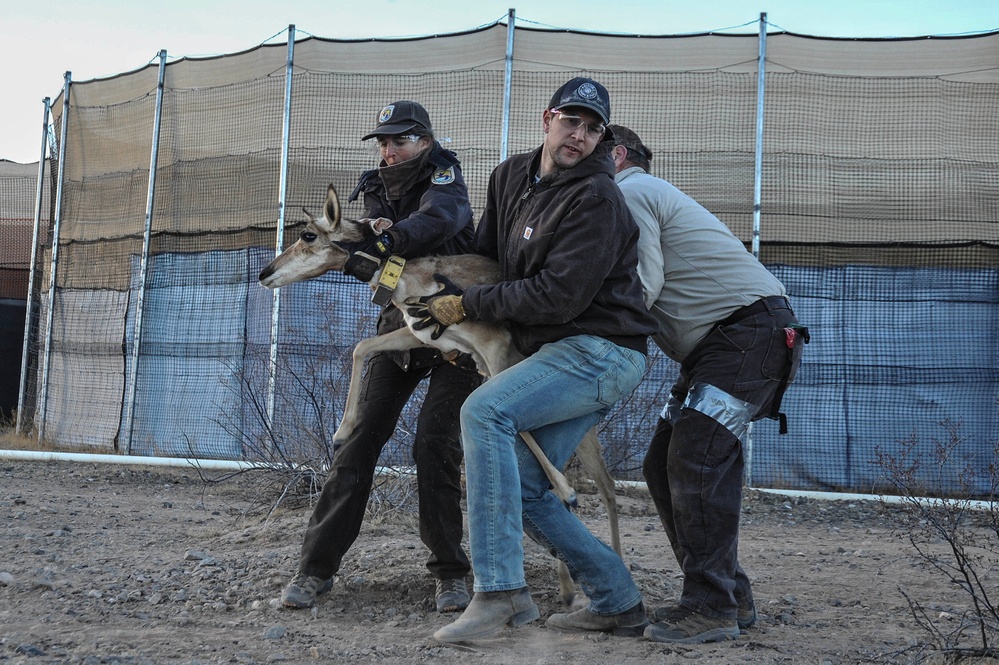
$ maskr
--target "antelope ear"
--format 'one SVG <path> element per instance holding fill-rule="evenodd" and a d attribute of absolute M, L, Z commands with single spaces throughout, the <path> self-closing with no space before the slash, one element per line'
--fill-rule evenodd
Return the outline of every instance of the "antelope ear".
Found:
<path fill-rule="evenodd" d="M 326 235 L 330 235 L 333 231 L 334 225 L 329 222 L 325 217 L 310 217 L 310 221 L 320 230 Z"/>
<path fill-rule="evenodd" d="M 365 220 L 376 235 L 380 235 L 393 226 L 394 222 L 387 218 L 382 217 L 374 219 L 370 219 Z"/>
<path fill-rule="evenodd" d="M 327 198 L 324 205 L 324 215 L 331 225 L 335 226 L 340 222 L 341 216 L 341 210 L 339 200 L 335 189 L 330 183 L 327 193 Z"/>

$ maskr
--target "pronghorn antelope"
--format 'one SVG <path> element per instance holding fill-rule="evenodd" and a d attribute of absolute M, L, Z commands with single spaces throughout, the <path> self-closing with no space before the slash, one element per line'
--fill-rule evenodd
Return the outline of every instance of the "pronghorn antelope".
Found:
<path fill-rule="evenodd" d="M 417 258 L 406 261 L 391 296 L 391 303 L 402 311 L 408 327 L 360 341 L 354 348 L 352 370 L 344 413 L 333 440 L 342 440 L 355 425 L 357 404 L 364 363 L 375 352 L 407 350 L 423 345 L 436 347 L 450 357 L 460 352 L 469 354 L 473 358 L 480 373 L 489 377 L 518 362 L 523 358 L 513 345 L 510 333 L 504 326 L 469 320 L 447 327 L 437 339 L 432 338 L 433 329 L 414 330 L 412 326 L 417 320 L 407 314 L 406 300 L 435 293 L 442 287 L 432 276 L 440 273 L 462 288 L 475 284 L 491 284 L 500 281 L 499 265 L 490 258 L 472 254 L 454 256 Z M 388 220 L 376 220 L 374 230 L 369 222 L 344 219 L 335 189 L 329 185 L 323 216 L 315 218 L 306 211 L 309 220 L 297 241 L 272 261 L 259 275 L 259 282 L 269 289 L 322 275 L 330 271 L 342 271 L 349 254 L 336 243 L 358 241 L 376 232 L 380 234 L 392 223 Z M 621 554 L 614 483 L 605 466 L 594 428 L 583 437 L 576 454 L 588 475 L 595 483 L 609 516 L 612 547 Z M 561 472 L 553 466 L 528 432 L 520 434 L 546 472 L 557 496 L 568 505 L 576 506 L 576 493 Z M 559 577 L 562 603 L 571 607 L 575 594 L 575 587 L 564 564 L 559 560 Z M 369 283 L 374 289 L 378 285 L 384 264 Z"/>

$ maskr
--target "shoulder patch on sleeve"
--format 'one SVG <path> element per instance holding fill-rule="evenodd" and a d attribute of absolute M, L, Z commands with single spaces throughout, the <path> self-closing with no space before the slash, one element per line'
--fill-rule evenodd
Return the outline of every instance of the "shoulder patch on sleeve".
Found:
<path fill-rule="evenodd" d="M 454 182 L 455 176 L 454 167 L 449 167 L 445 169 L 438 169 L 432 174 L 431 179 L 432 184 L 437 185 L 445 185 Z"/>

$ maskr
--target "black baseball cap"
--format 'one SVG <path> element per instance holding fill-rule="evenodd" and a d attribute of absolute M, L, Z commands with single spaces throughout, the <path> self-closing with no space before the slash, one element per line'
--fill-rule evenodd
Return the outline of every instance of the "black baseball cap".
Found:
<path fill-rule="evenodd" d="M 609 94 L 604 86 L 590 78 L 576 77 L 565 83 L 556 91 L 551 100 L 548 109 L 557 110 L 568 107 L 583 107 L 597 113 L 605 124 L 609 122 L 610 112 Z"/>
<path fill-rule="evenodd" d="M 377 117 L 377 126 L 373 131 L 362 137 L 362 141 L 376 136 L 405 134 L 416 129 L 421 130 L 421 134 L 427 135 L 434 134 L 428 113 L 422 105 L 414 101 L 402 100 L 388 105 L 381 109 Z"/>

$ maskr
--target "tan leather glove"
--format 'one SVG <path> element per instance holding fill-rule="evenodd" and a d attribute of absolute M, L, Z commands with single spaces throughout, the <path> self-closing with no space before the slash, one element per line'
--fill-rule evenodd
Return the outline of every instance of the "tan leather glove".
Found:
<path fill-rule="evenodd" d="M 466 317 L 462 302 L 462 296 L 456 295 L 445 295 L 430 299 L 427 304 L 427 308 L 431 316 L 439 323 L 445 326 L 454 325 L 462 322 Z"/>
<path fill-rule="evenodd" d="M 434 273 L 434 280 L 442 286 L 435 294 L 419 297 L 411 297 L 406 300 L 407 308 L 406 313 L 418 320 L 413 325 L 414 330 L 421 330 L 433 325 L 432 340 L 438 340 L 448 326 L 458 324 L 465 320 L 466 316 L 462 303 L 463 290 L 442 274 Z"/>

